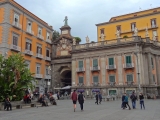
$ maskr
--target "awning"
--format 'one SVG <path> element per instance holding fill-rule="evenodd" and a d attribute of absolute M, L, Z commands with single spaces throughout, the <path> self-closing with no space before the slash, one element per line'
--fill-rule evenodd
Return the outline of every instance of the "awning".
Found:
<path fill-rule="evenodd" d="M 77 92 L 85 92 L 85 90 L 83 89 L 77 89 Z"/>
<path fill-rule="evenodd" d="M 100 92 L 100 89 L 92 89 L 92 92 Z"/>
<path fill-rule="evenodd" d="M 60 89 L 71 89 L 71 86 L 66 86 L 62 88 Z"/>
<path fill-rule="evenodd" d="M 63 88 L 53 88 L 59 90 Z"/>

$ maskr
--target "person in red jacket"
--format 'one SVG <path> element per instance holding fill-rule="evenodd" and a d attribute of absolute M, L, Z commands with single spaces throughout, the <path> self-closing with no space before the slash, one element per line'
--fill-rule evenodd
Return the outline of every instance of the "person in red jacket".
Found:
<path fill-rule="evenodd" d="M 72 94 L 71 98 L 73 102 L 74 112 L 75 112 L 77 100 L 77 94 L 75 89 L 74 92 Z"/>

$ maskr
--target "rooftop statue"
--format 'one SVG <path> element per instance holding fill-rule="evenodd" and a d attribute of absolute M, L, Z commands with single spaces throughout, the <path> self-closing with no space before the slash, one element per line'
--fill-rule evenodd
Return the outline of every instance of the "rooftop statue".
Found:
<path fill-rule="evenodd" d="M 120 38 L 120 31 L 118 29 L 116 33 L 117 38 Z"/>
<path fill-rule="evenodd" d="M 68 19 L 66 15 L 65 18 L 63 22 L 64 22 L 64 26 L 67 26 L 68 24 Z"/>
<path fill-rule="evenodd" d="M 102 42 L 103 41 L 104 41 L 105 36 L 102 32 L 100 36 Z"/>
<path fill-rule="evenodd" d="M 73 38 L 73 45 L 76 45 L 76 40 L 77 39 Z"/>
<path fill-rule="evenodd" d="M 138 36 L 138 30 L 135 26 L 134 31 L 134 36 Z"/>
<path fill-rule="evenodd" d="M 86 38 L 86 43 L 89 43 L 90 41 L 88 35 Z"/>
<path fill-rule="evenodd" d="M 145 36 L 148 37 L 149 37 L 148 29 L 147 26 L 145 30 L 146 32 Z"/>

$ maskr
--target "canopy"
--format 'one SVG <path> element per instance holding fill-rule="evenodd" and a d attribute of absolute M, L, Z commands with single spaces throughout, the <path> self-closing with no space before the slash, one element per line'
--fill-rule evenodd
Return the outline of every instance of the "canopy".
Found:
<path fill-rule="evenodd" d="M 66 86 L 62 88 L 60 89 L 70 89 L 72 87 L 70 86 Z"/>

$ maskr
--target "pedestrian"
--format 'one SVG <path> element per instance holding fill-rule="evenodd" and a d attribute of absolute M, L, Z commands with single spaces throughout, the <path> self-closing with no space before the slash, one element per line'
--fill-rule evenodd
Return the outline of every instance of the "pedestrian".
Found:
<path fill-rule="evenodd" d="M 72 94 L 71 98 L 73 102 L 74 112 L 75 112 L 77 100 L 77 94 L 75 89 L 74 92 Z"/>
<path fill-rule="evenodd" d="M 126 94 L 125 92 L 124 96 L 125 94 L 124 103 L 123 109 L 127 108 L 125 107 L 126 105 L 130 108 L 128 109 L 131 110 L 130 106 L 128 102 L 128 96 Z"/>
<path fill-rule="evenodd" d="M 136 104 L 137 96 L 136 96 L 134 91 L 133 91 L 131 96 L 130 97 L 130 98 L 132 102 L 132 108 L 135 109 L 136 109 Z"/>
<path fill-rule="evenodd" d="M 99 93 L 99 101 L 100 105 L 102 101 L 102 95 L 103 94 Z"/>
<path fill-rule="evenodd" d="M 97 91 L 96 93 L 96 97 L 95 95 L 96 100 L 95 105 L 97 103 L 98 106 L 98 102 L 99 96 Z"/>
<path fill-rule="evenodd" d="M 78 101 L 80 105 L 81 111 L 83 111 L 83 107 L 84 101 L 85 99 L 83 94 L 82 93 L 81 91 L 80 94 L 78 96 Z"/>
<path fill-rule="evenodd" d="M 121 108 L 126 108 L 126 105 L 124 104 L 125 94 L 125 92 L 122 96 L 122 101 Z"/>
<path fill-rule="evenodd" d="M 144 97 L 142 93 L 140 93 L 139 97 L 140 101 L 140 105 L 142 110 L 142 105 L 145 110 L 144 100 Z"/>

